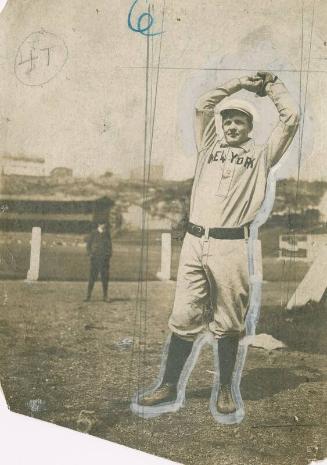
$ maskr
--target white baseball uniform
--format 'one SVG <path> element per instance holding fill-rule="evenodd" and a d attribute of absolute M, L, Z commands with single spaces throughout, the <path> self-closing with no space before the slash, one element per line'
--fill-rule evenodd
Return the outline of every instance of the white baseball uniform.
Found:
<path fill-rule="evenodd" d="M 186 339 L 193 339 L 206 328 L 213 332 L 216 337 L 239 334 L 243 332 L 250 294 L 247 239 L 217 239 L 209 236 L 209 228 L 241 228 L 251 223 L 260 209 L 265 197 L 267 178 L 271 166 L 279 160 L 293 139 L 298 127 L 298 110 L 281 80 L 267 84 L 266 91 L 279 112 L 279 121 L 265 145 L 257 147 L 252 138 L 238 147 L 229 146 L 224 139 L 218 139 L 215 126 L 214 109 L 223 99 L 241 89 L 241 83 L 237 78 L 201 97 L 196 108 L 197 114 L 196 126 L 198 157 L 190 204 L 190 222 L 204 228 L 206 234 L 200 237 L 187 233 L 184 240 L 180 258 L 174 305 L 169 321 L 169 327 L 173 332 Z M 208 324 L 206 317 L 208 308 L 212 309 L 213 319 Z M 261 265 L 261 248 L 256 248 L 257 252 L 256 263 Z"/>

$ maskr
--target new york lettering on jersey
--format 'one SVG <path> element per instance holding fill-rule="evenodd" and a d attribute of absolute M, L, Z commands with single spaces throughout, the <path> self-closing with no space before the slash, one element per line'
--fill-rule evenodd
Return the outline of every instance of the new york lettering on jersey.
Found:
<path fill-rule="evenodd" d="M 252 168 L 254 167 L 255 157 L 251 156 L 245 156 L 243 150 L 242 153 L 238 153 L 234 151 L 231 151 L 230 163 L 240 165 L 240 164 L 244 166 L 244 168 Z M 221 163 L 225 163 L 225 162 L 228 158 L 226 149 L 221 148 L 215 152 L 210 154 L 207 163 L 209 164 L 213 162 L 220 161 Z"/>
<path fill-rule="evenodd" d="M 238 147 L 229 146 L 224 139 L 220 138 L 215 140 L 211 138 L 209 144 L 203 144 L 204 148 L 199 154 L 192 191 L 190 209 L 190 222 L 207 227 L 237 227 L 252 221 L 257 213 L 264 199 L 267 171 L 265 148 L 256 146 L 254 140 L 250 139 Z"/>
<path fill-rule="evenodd" d="M 217 190 L 216 195 L 223 197 L 227 196 L 233 181 L 233 183 L 237 182 L 241 176 L 246 176 L 246 170 L 253 170 L 255 165 L 256 159 L 254 150 L 246 150 L 243 148 L 239 148 L 231 147 L 224 143 L 214 146 L 212 151 L 208 155 L 207 162 L 209 165 L 213 163 L 217 163 L 221 166 L 218 171 L 220 175 L 217 180 Z"/>

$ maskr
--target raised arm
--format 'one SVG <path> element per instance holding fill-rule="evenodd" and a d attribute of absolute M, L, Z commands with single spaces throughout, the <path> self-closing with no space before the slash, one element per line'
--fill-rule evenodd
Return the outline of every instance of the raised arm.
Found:
<path fill-rule="evenodd" d="M 195 119 L 195 138 L 198 151 L 199 151 L 210 142 L 216 134 L 215 125 L 214 112 L 215 106 L 219 103 L 226 97 L 242 89 L 241 84 L 239 79 L 233 79 L 217 88 L 210 91 L 202 95 L 198 100 L 195 107 L 196 112 Z"/>
<path fill-rule="evenodd" d="M 274 82 L 269 82 L 265 87 L 265 95 L 269 96 L 279 113 L 279 121 L 278 123 L 272 132 L 266 144 L 266 153 L 268 165 L 270 167 L 276 164 L 280 160 L 292 141 L 298 129 L 300 116 L 298 107 L 295 103 L 282 81 L 274 77 Z"/>
<path fill-rule="evenodd" d="M 213 140 L 216 135 L 214 112 L 215 106 L 221 102 L 225 98 L 243 89 L 253 92 L 257 92 L 262 84 L 262 78 L 255 76 L 254 77 L 248 76 L 243 77 L 231 80 L 222 85 L 217 88 L 210 91 L 201 96 L 198 100 L 195 107 L 196 111 L 195 124 L 195 133 L 196 143 L 198 151 L 202 150 L 206 146 Z"/>

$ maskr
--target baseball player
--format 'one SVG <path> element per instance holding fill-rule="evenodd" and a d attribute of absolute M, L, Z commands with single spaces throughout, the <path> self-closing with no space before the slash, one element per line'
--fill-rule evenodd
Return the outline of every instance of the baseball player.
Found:
<path fill-rule="evenodd" d="M 232 80 L 202 96 L 196 104 L 196 139 L 198 158 L 191 197 L 189 221 L 180 256 L 174 305 L 169 321 L 169 327 L 172 332 L 164 375 L 161 385 L 151 393 L 138 399 L 139 405 L 152 406 L 175 400 L 177 395 L 177 385 L 184 365 L 191 352 L 195 338 L 204 331 L 209 330 L 216 337 L 219 362 L 219 388 L 217 400 L 217 411 L 223 414 L 235 413 L 236 406 L 231 389 L 232 376 L 236 359 L 239 341 L 245 331 L 245 320 L 249 303 L 249 280 L 247 240 L 249 236 L 249 228 L 264 201 L 268 172 L 279 161 L 291 142 L 297 130 L 299 118 L 297 108 L 283 83 L 273 74 L 261 71 L 255 75 Z M 226 98 L 243 89 L 262 97 L 268 96 L 274 104 L 279 114 L 279 121 L 265 144 L 259 147 L 250 136 L 253 126 L 253 110 L 248 102 Z M 214 110 L 219 103 L 222 120 L 223 137 L 219 137 L 216 131 Z M 208 323 L 204 317 L 209 306 L 212 311 L 212 320 Z"/>
<path fill-rule="evenodd" d="M 92 231 L 87 240 L 87 252 L 90 257 L 90 268 L 87 295 L 85 301 L 90 301 L 93 288 L 99 273 L 101 277 L 103 293 L 103 301 L 107 301 L 108 296 L 109 268 L 110 260 L 112 253 L 112 244 L 108 223 L 98 223 L 96 229 Z"/>

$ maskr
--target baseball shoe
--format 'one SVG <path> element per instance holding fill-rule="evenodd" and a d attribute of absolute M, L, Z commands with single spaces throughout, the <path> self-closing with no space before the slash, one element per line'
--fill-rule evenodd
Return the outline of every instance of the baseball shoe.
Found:
<path fill-rule="evenodd" d="M 221 385 L 219 389 L 218 397 L 217 402 L 217 409 L 219 413 L 224 414 L 230 414 L 235 412 L 236 411 L 236 407 L 232 396 L 231 390 L 231 386 L 227 384 L 225 385 Z"/>
<path fill-rule="evenodd" d="M 177 391 L 176 386 L 169 383 L 163 384 L 152 393 L 145 396 L 138 401 L 138 404 L 142 406 L 154 406 L 166 402 L 176 400 L 177 395 Z"/>

